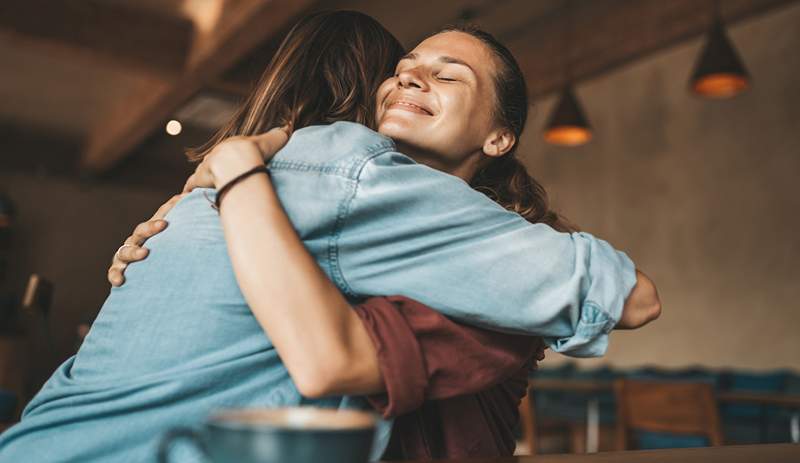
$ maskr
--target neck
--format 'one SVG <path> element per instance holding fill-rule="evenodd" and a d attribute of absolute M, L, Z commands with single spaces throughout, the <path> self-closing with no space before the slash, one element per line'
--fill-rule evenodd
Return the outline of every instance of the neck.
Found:
<path fill-rule="evenodd" d="M 414 159 L 417 163 L 422 164 L 437 170 L 456 176 L 469 183 L 478 170 L 482 152 L 478 151 L 471 154 L 466 158 L 457 163 L 447 163 L 442 156 L 438 156 L 434 153 L 423 150 L 401 142 L 396 142 L 398 151 Z"/>

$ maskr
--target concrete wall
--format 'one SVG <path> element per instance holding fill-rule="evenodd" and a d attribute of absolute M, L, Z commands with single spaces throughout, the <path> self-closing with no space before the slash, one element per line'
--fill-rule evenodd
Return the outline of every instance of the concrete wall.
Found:
<path fill-rule="evenodd" d="M 730 34 L 753 77 L 754 88 L 733 100 L 711 101 L 696 98 L 687 92 L 687 81 L 702 42 L 699 38 L 579 85 L 577 92 L 596 131 L 592 143 L 576 149 L 552 147 L 543 142 L 540 134 L 554 103 L 553 96 L 538 102 L 521 147 L 526 166 L 549 190 L 554 206 L 585 230 L 604 238 L 626 252 L 657 282 L 665 310 L 658 322 L 638 332 L 615 332 L 607 358 L 581 362 L 586 366 L 607 362 L 619 366 L 655 364 L 669 366 L 702 365 L 763 369 L 800 366 L 800 241 L 798 235 L 800 204 L 797 182 L 800 178 L 800 5 L 793 5 L 730 27 Z M 551 354 L 551 363 L 565 360 Z"/>

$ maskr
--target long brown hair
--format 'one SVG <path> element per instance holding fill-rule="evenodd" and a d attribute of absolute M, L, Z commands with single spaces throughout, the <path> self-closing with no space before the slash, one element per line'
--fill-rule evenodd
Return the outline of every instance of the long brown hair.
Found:
<path fill-rule="evenodd" d="M 360 123 L 374 129 L 376 124 L 375 95 L 380 84 L 394 73 L 395 66 L 405 52 L 399 41 L 378 22 L 366 14 L 353 11 L 326 11 L 312 14 L 301 19 L 286 36 L 262 75 L 255 89 L 241 106 L 233 118 L 202 146 L 186 151 L 189 158 L 195 160 L 201 159 L 219 143 L 232 136 L 248 136 L 262 133 L 272 128 L 289 124 L 296 130 L 309 125 L 327 124 L 339 121 L 350 121 Z"/>
<path fill-rule="evenodd" d="M 529 105 L 527 88 L 524 76 L 513 54 L 491 34 L 471 25 L 454 25 L 445 28 L 438 33 L 455 31 L 468 34 L 483 42 L 501 64 L 494 75 L 496 100 L 495 116 L 499 123 L 513 132 L 517 141 L 509 152 L 501 157 L 490 160 L 476 174 L 470 183 L 473 188 L 483 193 L 502 206 L 519 214 L 529 221 L 535 223 L 545 223 L 560 231 L 577 231 L 576 227 L 550 208 L 547 194 L 544 188 L 535 178 L 531 176 L 516 155 L 517 147 L 527 119 Z"/>

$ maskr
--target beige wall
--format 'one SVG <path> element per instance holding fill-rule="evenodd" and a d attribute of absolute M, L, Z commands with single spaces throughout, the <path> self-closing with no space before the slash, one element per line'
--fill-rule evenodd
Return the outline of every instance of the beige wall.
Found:
<path fill-rule="evenodd" d="M 619 366 L 655 364 L 670 366 L 703 365 L 717 367 L 732 366 L 757 369 L 784 367 L 800 368 L 800 241 L 798 237 L 800 202 L 797 183 L 800 173 L 800 4 L 737 24 L 729 32 L 754 79 L 754 89 L 732 100 L 708 102 L 689 95 L 685 84 L 701 45 L 699 38 L 580 85 L 577 92 L 595 128 L 595 140 L 575 150 L 552 147 L 541 141 L 541 132 L 554 102 L 551 96 L 537 105 L 521 148 L 526 165 L 549 190 L 555 207 L 583 228 L 623 248 L 657 283 L 665 310 L 656 324 L 637 332 L 616 332 L 606 359 L 582 361 L 584 367 L 606 362 Z M 551 364 L 564 359 L 552 354 Z"/>

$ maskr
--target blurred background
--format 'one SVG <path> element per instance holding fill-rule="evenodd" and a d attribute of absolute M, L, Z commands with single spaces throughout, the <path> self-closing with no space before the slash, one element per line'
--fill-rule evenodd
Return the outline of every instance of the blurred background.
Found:
<path fill-rule="evenodd" d="M 105 274 L 114 252 L 131 231 L 180 188 L 192 169 L 183 156 L 184 148 L 201 144 L 227 119 L 254 84 L 283 35 L 298 17 L 319 9 L 356 9 L 376 17 L 409 48 L 445 24 L 470 21 L 496 35 L 511 48 L 526 74 L 533 107 L 519 153 L 532 174 L 546 186 L 555 208 L 577 225 L 623 249 L 657 283 L 665 312 L 658 322 L 639 331 L 615 332 L 606 358 L 576 361 L 550 354 L 541 367 L 551 380 L 610 380 L 621 375 L 666 372 L 708 377 L 717 389 L 799 395 L 797 373 L 800 368 L 800 242 L 797 238 L 800 166 L 800 2 L 793 0 L 425 0 L 389 1 L 345 0 L 4 0 L 0 5 L 0 335 L 0 387 L 17 392 L 16 411 L 58 364 L 71 355 L 109 292 Z M 602 441 L 586 422 L 612 423 L 615 411 L 609 387 L 579 396 L 535 396 L 541 423 L 561 423 L 572 439 L 550 446 L 579 452 Z M 732 412 L 721 409 L 728 440 L 781 441 L 797 438 L 797 407 L 751 404 Z"/>

